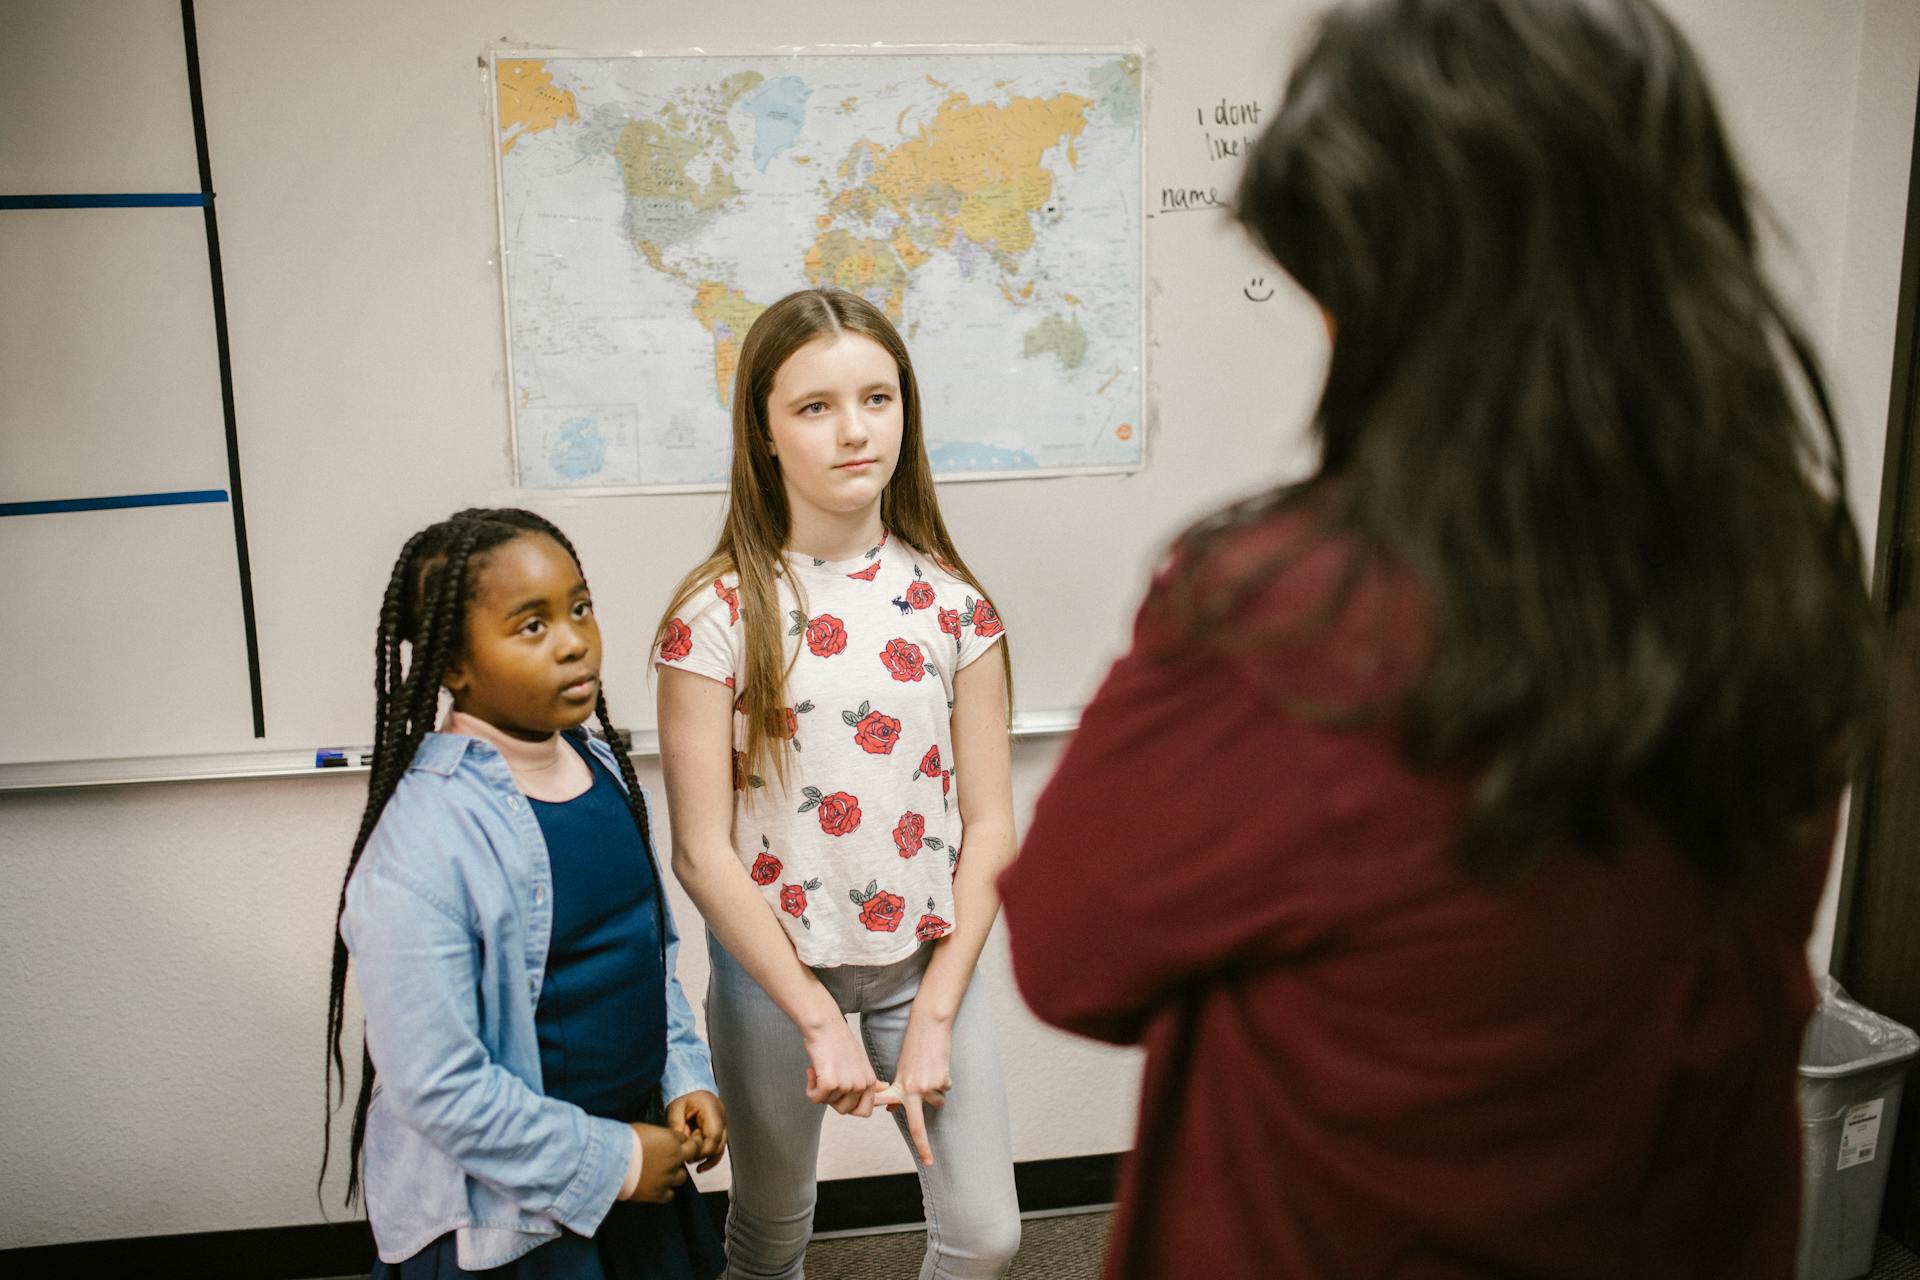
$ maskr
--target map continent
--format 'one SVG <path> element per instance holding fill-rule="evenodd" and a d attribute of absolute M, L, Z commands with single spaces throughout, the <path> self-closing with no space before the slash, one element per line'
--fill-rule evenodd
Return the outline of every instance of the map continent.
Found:
<path fill-rule="evenodd" d="M 827 286 L 855 292 L 883 310 L 901 330 L 916 366 L 929 457 L 943 479 L 1133 470 L 1143 465 L 1141 69 L 1137 53 L 943 53 L 936 55 L 497 57 L 498 152 L 515 432 L 520 484 L 535 488 L 720 488 L 728 473 L 735 374 L 747 329 L 768 305 L 796 288 Z"/>

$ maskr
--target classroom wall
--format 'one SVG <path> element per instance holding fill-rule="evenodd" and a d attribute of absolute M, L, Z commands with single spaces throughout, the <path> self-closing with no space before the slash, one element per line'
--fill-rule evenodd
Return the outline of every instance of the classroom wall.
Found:
<path fill-rule="evenodd" d="M 1887 440 L 1897 302 L 1916 109 L 1916 67 L 1920 67 L 1920 6 L 1909 0 L 1870 0 L 1859 9 L 1860 28 L 1849 110 L 1833 124 L 1833 147 L 1848 157 L 1838 248 L 1817 265 L 1808 258 L 1806 268 L 1828 283 L 1814 291 L 1827 300 L 1822 327 L 1813 334 L 1825 358 L 1849 467 L 1848 492 L 1869 556 L 1873 555 Z M 1844 820 L 1808 950 L 1815 971 L 1826 972 L 1831 957 L 1845 830 Z"/>
<path fill-rule="evenodd" d="M 311 1185 L 318 1158 L 327 928 L 364 791 L 358 779 L 324 776 L 289 781 L 200 783 L 0 796 L 0 971 L 11 978 L 0 1012 L 0 1248 L 99 1238 L 298 1224 L 321 1219 Z M 1734 132 L 1795 247 L 1781 259 L 1832 367 L 1855 464 L 1854 499 L 1868 522 L 1876 509 L 1914 88 L 1920 72 L 1920 9 L 1907 0 L 1676 0 L 1671 7 L 1698 40 L 1717 78 Z M 1129 1144 L 1138 1064 L 1130 1053 L 1096 1048 L 1040 1029 L 1020 1007 L 997 935 L 978 979 L 996 1014 L 1014 1109 L 1016 1157 L 1034 1159 L 1117 1150 Z M 1130 19 L 1124 6 L 1043 0 L 997 8 L 999 25 L 973 17 L 901 38 L 1182 41 L 1191 21 Z M 380 368 L 381 352 L 356 348 L 354 337 L 283 320 L 300 306 L 299 280 L 243 282 L 248 303 L 282 315 L 274 334 L 304 344 L 315 389 L 343 369 L 368 369 L 370 394 L 409 379 L 460 381 L 445 370 Z M 246 79 L 252 49 L 261 65 L 277 64 L 296 7 L 201 4 L 202 45 L 220 50 L 229 91 L 272 97 L 271 78 Z M 823 1177 L 906 1171 L 909 1163 L 887 1123 L 832 1119 L 822 1158 Z M 1058 739 L 1019 743 L 1013 769 L 1022 819 L 1058 754 Z M 961 535 L 1004 519 L 994 494 L 955 489 L 948 504 Z M 847 6 L 833 38 L 889 36 L 897 5 Z M 1301 0 L 1229 34 L 1262 43 L 1315 6 Z M 263 349 L 239 340 L 235 356 L 260 422 Z M 437 491 L 429 459 L 417 459 L 424 518 L 471 496 Z M 514 39 L 549 39 L 542 3 L 515 6 Z M 395 209 L 344 211 L 361 239 L 377 242 L 383 217 L 404 216 L 404 200 Z M 396 31 L 370 26 L 366 50 L 312 50 L 316 56 L 371 57 Z M 681 971 L 697 1000 L 706 976 L 702 949 L 687 948 Z M 1823 967 L 1832 926 L 1829 905 L 1810 950 Z M 649 696 L 631 671 L 612 692 L 630 700 Z M 1233 378 L 1221 368 L 1161 379 L 1162 392 L 1191 377 Z M 659 42 L 636 16 L 629 44 Z M 675 896 L 682 925 L 698 934 L 690 905 Z M 1183 319 L 1179 302 L 1160 312 L 1162 324 Z M 643 761 L 642 779 L 658 788 L 657 769 Z"/>

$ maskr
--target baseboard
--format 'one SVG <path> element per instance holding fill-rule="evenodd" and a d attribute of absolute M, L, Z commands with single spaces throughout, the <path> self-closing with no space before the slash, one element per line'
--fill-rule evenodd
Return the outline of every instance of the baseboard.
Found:
<path fill-rule="evenodd" d="M 841 1231 L 920 1223 L 924 1218 L 919 1184 L 915 1174 L 898 1174 L 821 1182 L 815 1213 L 815 1232 Z M 1016 1163 L 1015 1170 L 1016 1188 L 1023 1213 L 1110 1204 L 1115 1198 L 1119 1152 Z M 724 1195 L 716 1193 L 709 1201 L 719 1200 L 724 1213 Z"/>
<path fill-rule="evenodd" d="M 0 1251 L 0 1273 L 18 1280 L 52 1277 L 63 1280 L 86 1274 L 122 1276 L 161 1275 L 244 1276 L 251 1280 L 297 1280 L 367 1274 L 374 1258 L 371 1234 L 364 1219 L 352 1222 L 102 1240 Z M 911 1173 L 825 1181 L 820 1184 L 815 1217 L 815 1231 L 826 1232 L 913 1225 L 923 1220 L 918 1179 Z M 1016 1163 L 1016 1184 L 1023 1213 L 1105 1205 L 1115 1198 L 1119 1152 Z M 717 1222 L 725 1220 L 726 1192 L 710 1192 L 704 1197 Z"/>

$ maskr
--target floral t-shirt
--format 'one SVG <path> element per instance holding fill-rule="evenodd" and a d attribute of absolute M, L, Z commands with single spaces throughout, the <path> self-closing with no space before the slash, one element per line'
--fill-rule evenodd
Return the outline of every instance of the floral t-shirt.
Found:
<path fill-rule="evenodd" d="M 736 702 L 734 848 L 806 963 L 814 967 L 892 964 L 955 927 L 951 870 L 961 855 L 962 828 L 955 792 L 950 724 L 955 673 L 989 651 L 1004 630 L 992 605 L 927 555 L 884 536 L 881 543 L 853 561 L 825 562 L 789 553 L 778 590 L 789 654 L 798 654 L 788 675 L 784 733 L 791 738 L 787 785 L 744 771 L 747 720 Z M 743 673 L 744 635 L 735 574 L 722 576 L 670 623 L 655 664 L 676 666 L 733 686 Z"/>

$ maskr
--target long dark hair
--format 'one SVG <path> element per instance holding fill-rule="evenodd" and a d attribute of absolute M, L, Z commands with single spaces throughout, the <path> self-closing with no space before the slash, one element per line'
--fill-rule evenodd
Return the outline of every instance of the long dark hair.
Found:
<path fill-rule="evenodd" d="M 878 342 L 896 364 L 902 399 L 903 431 L 896 467 L 881 500 L 881 521 L 889 532 L 938 562 L 986 598 L 986 591 L 958 551 L 942 517 L 924 439 L 920 394 L 907 348 L 885 313 L 862 297 L 838 288 L 799 290 L 772 304 L 753 321 L 740 350 L 732 402 L 732 461 L 724 526 L 713 552 L 679 583 L 660 621 L 655 644 L 663 643 L 676 614 L 727 572 L 738 573 L 745 660 L 738 696 L 748 727 L 743 771 L 759 775 L 771 770 L 783 780 L 790 737 L 774 729 L 783 723 L 789 660 L 783 660 L 784 627 L 778 610 L 777 579 L 784 571 L 782 553 L 791 532 L 791 514 L 777 460 L 771 452 L 767 402 L 780 367 L 805 343 L 851 332 Z M 1003 635 L 999 648 L 1011 716 L 1012 686 L 1010 650 Z"/>
<path fill-rule="evenodd" d="M 1281 110 L 1254 147 L 1236 206 L 1239 220 L 1324 309 L 1334 336 L 1330 367 L 1314 421 L 1323 457 L 1316 475 L 1196 526 L 1183 541 L 1172 599 L 1194 630 L 1220 638 L 1235 606 L 1314 546 L 1345 548 L 1348 584 L 1385 565 L 1411 575 L 1430 620 L 1425 661 L 1394 707 L 1403 753 L 1415 766 L 1472 765 L 1479 779 L 1459 849 L 1471 868 L 1516 873 L 1562 842 L 1606 848 L 1623 802 L 1649 815 L 1713 878 L 1747 882 L 1775 863 L 1844 782 L 1849 758 L 1871 726 L 1876 643 L 1832 413 L 1811 345 L 1761 272 L 1746 190 L 1699 64 L 1678 30 L 1646 0 L 1356 0 L 1329 13 L 1293 70 Z M 1312 531 L 1222 587 L 1215 550 L 1260 523 Z"/>
<path fill-rule="evenodd" d="M 437 717 L 442 679 L 464 652 L 468 606 L 479 574 L 491 551 L 519 537 L 542 534 L 559 544 L 580 567 L 579 555 L 564 534 L 550 522 L 528 510 L 466 509 L 411 536 L 396 560 L 381 604 L 375 654 L 375 733 L 367 802 L 349 858 L 336 912 L 327 1025 L 326 1121 L 319 1184 L 323 1184 L 331 1152 L 331 1120 L 344 1095 L 346 1075 L 341 1047 L 349 955 L 339 931 L 349 881 L 385 807 Z M 358 1198 L 360 1158 L 376 1069 L 363 1041 L 360 1086 L 352 1123 L 346 1204 L 353 1205 Z M 597 720 L 618 763 L 630 811 L 644 838 L 649 828 L 646 806 L 629 756 L 611 723 L 604 691 L 596 699 Z"/>

